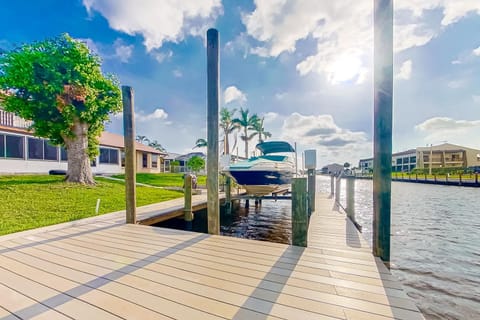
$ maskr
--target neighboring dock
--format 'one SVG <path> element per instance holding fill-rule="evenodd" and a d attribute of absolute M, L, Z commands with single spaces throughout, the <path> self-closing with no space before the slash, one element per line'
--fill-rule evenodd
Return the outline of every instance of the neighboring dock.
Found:
<path fill-rule="evenodd" d="M 123 223 L 126 217 L 116 213 L 57 226 L 0 237 L 0 319 L 121 319 L 374 319 L 424 319 L 412 300 L 405 295 L 400 286 L 378 258 L 374 258 L 368 245 L 345 215 L 335 211 L 333 199 L 323 195 L 316 195 L 316 210 L 311 217 L 307 249 L 280 244 Z M 139 218 L 148 211 L 145 207 L 138 210 Z"/>

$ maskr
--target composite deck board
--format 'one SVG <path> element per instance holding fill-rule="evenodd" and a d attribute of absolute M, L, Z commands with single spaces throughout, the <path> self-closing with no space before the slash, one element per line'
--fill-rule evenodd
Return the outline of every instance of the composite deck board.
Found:
<path fill-rule="evenodd" d="M 280 244 L 137 225 L 124 225 L 124 211 L 29 232 L 0 237 L 0 319 L 263 319 L 423 319 L 413 301 L 406 296 L 398 283 L 379 259 L 373 257 L 368 245 L 349 220 L 333 206 L 333 200 L 319 194 L 309 229 L 308 248 L 301 248 Z M 139 208 L 139 220 L 157 219 L 157 215 L 182 210 L 183 198 Z M 200 206 L 206 195 L 198 195 L 195 199 Z"/>

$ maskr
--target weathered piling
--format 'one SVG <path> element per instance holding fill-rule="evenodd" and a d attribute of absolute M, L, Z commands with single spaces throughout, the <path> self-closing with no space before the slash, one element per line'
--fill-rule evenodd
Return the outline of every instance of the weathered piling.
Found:
<path fill-rule="evenodd" d="M 227 176 L 225 178 L 225 205 L 226 213 L 229 214 L 231 213 L 231 208 L 232 206 L 231 201 L 232 203 L 231 194 L 231 178 Z"/>
<path fill-rule="evenodd" d="M 208 234 L 219 234 L 220 227 L 219 191 L 219 154 L 218 156 L 219 126 L 219 37 L 217 29 L 209 29 L 207 32 L 207 124 L 207 140 L 208 144 L 207 149 L 207 201 L 208 229 Z"/>
<path fill-rule="evenodd" d="M 382 259 L 385 265 L 389 268 L 390 260 L 390 240 L 391 206 L 392 136 L 393 82 L 393 0 L 374 0 L 374 138 L 373 195 L 374 210 L 373 225 L 373 253 Z"/>
<path fill-rule="evenodd" d="M 184 217 L 186 230 L 192 230 L 193 213 L 192 208 L 192 175 L 190 174 L 186 174 L 184 180 Z"/>
<path fill-rule="evenodd" d="M 123 115 L 124 133 L 125 159 L 125 181 L 126 203 L 126 223 L 136 224 L 136 164 L 135 133 L 134 108 L 133 89 L 128 86 L 122 86 Z"/>
<path fill-rule="evenodd" d="M 335 185 L 335 177 L 332 173 L 330 176 L 331 180 L 330 178 L 330 187 L 331 191 L 330 195 L 333 196 L 335 192 L 334 183 Z"/>
<path fill-rule="evenodd" d="M 335 201 L 338 205 L 340 203 L 340 199 L 341 185 L 341 173 L 335 180 Z"/>
<path fill-rule="evenodd" d="M 314 210 L 315 212 L 315 204 L 316 184 L 316 170 L 314 169 L 309 169 L 307 170 L 308 184 L 308 204 L 309 214 L 311 214 Z"/>
<path fill-rule="evenodd" d="M 294 178 L 292 182 L 292 244 L 296 246 L 300 246 L 307 247 L 308 225 L 308 220 L 307 195 L 307 178 Z"/>
<path fill-rule="evenodd" d="M 355 222 L 355 177 L 350 175 L 351 176 L 346 176 L 346 210 L 348 218 L 353 222 Z"/>

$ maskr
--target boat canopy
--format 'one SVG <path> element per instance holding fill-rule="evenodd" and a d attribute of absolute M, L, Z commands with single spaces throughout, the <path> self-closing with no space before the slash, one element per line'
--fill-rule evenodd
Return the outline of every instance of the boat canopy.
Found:
<path fill-rule="evenodd" d="M 263 142 L 256 145 L 256 148 L 260 150 L 263 154 L 267 154 L 285 152 L 295 152 L 294 148 L 287 142 L 283 141 L 266 141 L 268 142 Z"/>

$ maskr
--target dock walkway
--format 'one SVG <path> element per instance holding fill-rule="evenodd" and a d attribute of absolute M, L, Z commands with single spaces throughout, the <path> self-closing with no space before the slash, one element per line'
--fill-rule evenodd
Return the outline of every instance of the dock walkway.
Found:
<path fill-rule="evenodd" d="M 315 201 L 317 210 L 311 217 L 308 248 L 302 248 L 280 244 L 137 225 L 127 225 L 118 213 L 106 217 L 91 218 L 57 227 L 51 227 L 0 237 L 0 319 L 234 319 L 423 319 L 412 300 L 407 297 L 382 263 L 373 257 L 367 244 L 344 215 L 333 209 L 333 200 L 320 194 Z"/>

